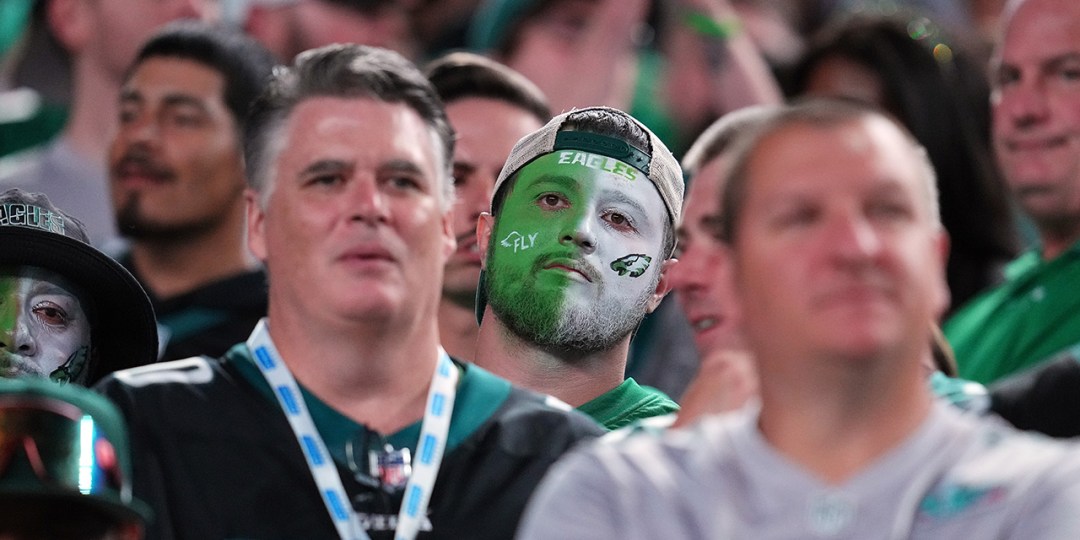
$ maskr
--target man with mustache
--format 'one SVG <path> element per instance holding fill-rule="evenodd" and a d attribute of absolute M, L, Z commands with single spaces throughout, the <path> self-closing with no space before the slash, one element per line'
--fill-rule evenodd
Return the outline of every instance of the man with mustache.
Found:
<path fill-rule="evenodd" d="M 992 136 L 997 158 L 1016 200 L 1038 229 L 1040 243 L 1006 268 L 1006 283 L 979 296 L 957 311 L 943 328 L 955 351 L 961 377 L 987 384 L 1056 356 L 1069 356 L 1068 351 L 1080 344 L 1080 261 L 1080 82 L 1080 3 L 1068 0 L 1013 0 L 1004 9 L 1004 33 L 993 58 L 991 104 L 993 125 Z"/>
<path fill-rule="evenodd" d="M 949 300 L 944 270 L 948 242 L 939 217 L 935 174 L 924 150 L 904 127 L 876 110 L 847 102 L 809 102 L 781 109 L 744 135 L 734 152 L 723 195 L 720 237 L 728 246 L 732 272 L 723 277 L 735 290 L 747 344 L 759 370 L 760 403 L 658 436 L 647 434 L 585 448 L 562 460 L 533 497 L 519 539 L 630 538 L 1011 538 L 1070 539 L 1080 537 L 1080 458 L 1076 446 L 1018 432 L 999 421 L 967 414 L 934 397 L 926 383 L 927 326 L 941 314 Z"/>
<path fill-rule="evenodd" d="M 266 311 L 265 275 L 246 250 L 244 232 L 244 173 L 241 138 L 248 106 L 262 88 L 274 62 L 269 52 L 237 31 L 184 21 L 165 28 L 142 47 L 128 74 L 119 97 L 119 129 L 109 153 L 112 200 L 120 233 L 130 241 L 130 250 L 119 259 L 149 291 L 160 323 L 164 361 L 202 354 L 217 356 L 245 337 Z"/>
<path fill-rule="evenodd" d="M 656 308 L 670 288 L 666 274 L 673 266 L 674 230 L 681 212 L 683 189 L 681 169 L 663 143 L 637 120 L 618 110 L 600 107 L 565 112 L 517 143 L 496 181 L 490 213 L 481 215 L 477 232 L 480 247 L 486 254 L 477 316 L 482 317 L 476 363 L 525 387 L 558 397 L 612 430 L 639 419 L 671 413 L 679 407 L 665 395 L 624 377 L 631 335 L 644 316 Z"/>
<path fill-rule="evenodd" d="M 476 292 L 483 255 L 476 241 L 476 225 L 480 214 L 489 208 L 493 186 L 511 149 L 518 140 L 541 127 L 552 117 L 543 94 L 523 76 L 491 60 L 470 53 L 456 52 L 434 61 L 425 71 L 446 107 L 447 115 L 456 134 L 453 168 L 455 189 L 454 228 L 458 247 L 448 260 L 444 274 L 442 302 L 439 309 L 440 341 L 451 356 L 468 362 L 475 358 L 478 329 L 475 313 Z"/>
<path fill-rule="evenodd" d="M 59 85 L 66 93 L 68 73 L 49 73 L 50 69 L 70 65 L 70 102 L 62 132 L 46 145 L 0 159 L 0 185 L 48 194 L 52 201 L 84 223 L 93 245 L 113 253 L 118 241 L 109 200 L 107 151 L 109 142 L 116 129 L 115 96 L 139 47 L 155 31 L 168 22 L 180 19 L 210 18 L 216 10 L 213 2 L 206 0 L 36 0 L 32 25 L 42 40 L 28 45 L 26 62 L 21 69 L 28 77 L 41 78 L 44 86 Z M 36 55 L 47 54 L 57 45 L 62 51 L 64 63 L 41 66 L 32 60 Z M 54 101 L 51 108 L 54 115 L 58 104 Z M 5 76 L 9 66 L 5 57 Z M 66 96 L 59 101 L 68 104 Z"/>

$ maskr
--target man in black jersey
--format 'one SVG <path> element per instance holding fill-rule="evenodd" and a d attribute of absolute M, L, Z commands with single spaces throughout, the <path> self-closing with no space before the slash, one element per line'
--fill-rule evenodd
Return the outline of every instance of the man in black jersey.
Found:
<path fill-rule="evenodd" d="M 191 359 L 122 372 L 99 386 L 126 413 L 132 434 L 135 494 L 155 509 L 150 538 L 395 538 L 494 538 L 511 538 L 527 498 L 550 464 L 576 441 L 600 433 L 592 422 L 475 367 L 454 362 L 439 347 L 436 317 L 445 262 L 455 246 L 451 224 L 453 133 L 432 87 L 413 65 L 391 51 L 355 45 L 334 45 L 300 54 L 291 67 L 276 70 L 269 86 L 253 106 L 245 134 L 249 246 L 269 273 L 269 314 L 250 337 L 219 360 Z"/>

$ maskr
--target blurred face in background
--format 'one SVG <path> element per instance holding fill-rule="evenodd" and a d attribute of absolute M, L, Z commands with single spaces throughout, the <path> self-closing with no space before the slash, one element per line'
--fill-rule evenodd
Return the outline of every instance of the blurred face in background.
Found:
<path fill-rule="evenodd" d="M 996 59 L 992 81 L 993 138 L 997 156 L 1008 182 L 1021 205 L 1043 230 L 1076 231 L 1080 224 L 1080 2 L 1069 0 L 1028 0 L 1020 5 L 1008 20 L 1005 35 Z"/>
<path fill-rule="evenodd" d="M 501 100 L 486 98 L 465 98 L 456 100 L 446 105 L 447 116 L 457 135 L 453 168 L 456 199 L 453 209 L 454 233 L 457 239 L 457 249 L 447 262 L 444 277 L 443 293 L 445 298 L 457 304 L 471 309 L 474 304 L 483 253 L 479 249 L 476 237 L 476 225 L 480 214 L 489 210 L 492 196 L 492 189 L 505 161 L 513 147 L 520 138 L 542 127 L 541 122 L 530 112 Z"/>
<path fill-rule="evenodd" d="M 724 274 L 730 271 L 730 264 L 725 255 L 725 245 L 715 236 L 720 220 L 724 177 L 729 160 L 722 154 L 703 165 L 690 181 L 681 225 L 678 230 L 677 266 L 670 273 L 672 287 L 687 318 L 693 329 L 696 348 L 703 355 L 725 349 L 740 348 L 742 343 L 732 291 L 725 284 Z"/>
<path fill-rule="evenodd" d="M 135 238 L 194 236 L 227 224 L 228 217 L 242 210 L 245 183 L 237 124 L 224 101 L 225 79 L 217 70 L 196 61 L 173 57 L 150 57 L 136 67 L 121 90 L 118 132 L 112 143 L 109 159 L 113 205 L 121 234 Z"/>

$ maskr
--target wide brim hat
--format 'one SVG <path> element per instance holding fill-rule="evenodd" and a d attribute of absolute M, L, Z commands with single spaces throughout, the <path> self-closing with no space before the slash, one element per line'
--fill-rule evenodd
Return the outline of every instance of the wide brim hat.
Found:
<path fill-rule="evenodd" d="M 152 305 L 144 289 L 126 269 L 110 257 L 89 244 L 81 223 L 53 206 L 45 195 L 28 193 L 13 188 L 0 195 L 0 266 L 36 266 L 55 272 L 78 286 L 93 304 L 92 344 L 97 354 L 89 368 L 87 386 L 94 384 L 110 372 L 155 362 L 158 357 L 157 325 Z"/>

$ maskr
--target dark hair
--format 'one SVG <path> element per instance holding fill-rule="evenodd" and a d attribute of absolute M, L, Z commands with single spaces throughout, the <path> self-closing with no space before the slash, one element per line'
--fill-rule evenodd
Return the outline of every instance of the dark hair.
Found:
<path fill-rule="evenodd" d="M 653 153 L 649 134 L 639 125 L 630 119 L 625 113 L 617 114 L 602 109 L 588 109 L 570 113 L 560 127 L 558 131 L 578 131 L 599 134 L 619 139 L 650 156 Z M 514 177 L 507 179 L 492 198 L 492 214 L 497 216 L 504 201 L 516 180 L 517 173 Z M 674 225 L 670 219 L 665 219 L 664 224 L 662 247 L 661 252 L 670 257 L 674 250 L 675 242 Z"/>
<path fill-rule="evenodd" d="M 431 84 L 413 64 L 397 53 L 386 49 L 354 44 L 335 44 L 303 52 L 296 57 L 292 66 L 275 69 L 269 84 L 253 105 L 245 133 L 245 153 L 249 185 L 258 192 L 265 194 L 276 136 L 291 112 L 301 101 L 314 97 L 368 98 L 390 103 L 403 103 L 418 114 L 431 128 L 442 144 L 443 198 L 445 208 L 453 201 L 453 186 L 449 170 L 454 148 L 454 133 L 447 119 L 442 103 Z"/>
<path fill-rule="evenodd" d="M 729 245 L 735 245 L 742 212 L 745 202 L 751 162 L 763 142 L 770 136 L 785 128 L 795 125 L 803 125 L 825 128 L 839 127 L 866 118 L 881 118 L 891 123 L 910 144 L 913 153 L 920 161 L 930 219 L 940 224 L 936 176 L 926 151 L 908 130 L 894 118 L 869 105 L 850 101 L 830 99 L 811 99 L 766 111 L 758 122 L 748 128 L 747 132 L 731 145 L 731 164 L 721 203 L 719 239 Z"/>
<path fill-rule="evenodd" d="M 537 86 L 519 73 L 506 66 L 482 56 L 466 52 L 454 52 L 434 60 L 426 67 L 425 72 L 444 104 L 467 98 L 486 98 L 501 101 L 525 110 L 539 120 L 542 125 L 551 119 L 551 112 L 545 96 Z"/>
<path fill-rule="evenodd" d="M 141 48 L 128 72 L 128 76 L 147 59 L 159 57 L 171 57 L 194 61 L 214 69 L 223 77 L 225 84 L 223 100 L 230 111 L 238 127 L 243 130 L 250 105 L 259 94 L 267 82 L 275 62 L 271 53 L 258 43 L 238 30 L 221 26 L 216 26 L 196 21 L 177 21 L 166 26 L 147 41 Z"/>
<path fill-rule="evenodd" d="M 821 32 L 793 73 L 794 92 L 804 92 L 816 67 L 829 58 L 841 58 L 853 62 L 874 73 L 880 81 L 885 101 L 882 105 L 907 127 L 927 150 L 938 175 L 943 224 L 953 240 L 947 271 L 955 305 L 959 305 L 979 291 L 995 283 L 1001 266 L 1015 255 L 1016 242 L 1007 189 L 991 155 L 989 143 L 989 86 L 981 63 L 975 61 L 964 45 L 945 38 L 941 30 L 924 18 L 905 17 L 858 16 L 841 21 Z"/>

